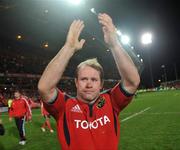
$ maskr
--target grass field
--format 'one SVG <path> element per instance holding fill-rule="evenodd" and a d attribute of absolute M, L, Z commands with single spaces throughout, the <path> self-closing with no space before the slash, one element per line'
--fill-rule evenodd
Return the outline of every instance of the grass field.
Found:
<path fill-rule="evenodd" d="M 120 114 L 121 126 L 121 134 L 120 139 L 119 150 L 180 150 L 180 90 L 175 90 L 173 91 L 168 91 L 139 94 L 137 98 L 134 98 L 133 102 Z M 59 144 L 57 140 L 56 132 L 52 133 L 48 132 L 43 133 L 40 129 L 40 127 L 44 120 L 41 116 L 39 110 L 33 110 L 33 121 L 30 123 L 26 123 L 26 133 L 28 141 L 26 145 L 22 146 L 18 144 L 18 135 L 16 127 L 14 122 L 9 123 L 7 113 L 2 114 L 2 118 L 6 129 L 6 134 L 0 138 L 0 150 L 59 150 L 60 148 Z M 55 130 L 55 121 L 51 118 L 52 125 Z"/>

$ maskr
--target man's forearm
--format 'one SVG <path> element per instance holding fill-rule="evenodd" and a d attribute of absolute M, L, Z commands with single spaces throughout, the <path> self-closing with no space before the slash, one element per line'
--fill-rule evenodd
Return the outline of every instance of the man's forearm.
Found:
<path fill-rule="evenodd" d="M 38 89 L 45 99 L 48 99 L 48 97 L 49 96 L 53 93 L 56 86 L 59 81 L 62 77 L 64 71 L 70 59 L 73 55 L 74 54 L 74 50 L 65 45 L 64 45 L 60 51 L 57 54 L 51 61 L 46 68 L 42 75 L 38 85 Z M 46 95 L 48 95 L 47 97 Z"/>
<path fill-rule="evenodd" d="M 84 25 L 83 21 L 79 20 L 74 20 L 70 26 L 66 39 L 66 43 L 58 53 L 51 61 L 46 68 L 38 84 L 38 89 L 44 101 L 51 101 L 54 97 L 57 94 L 55 89 L 57 84 L 61 78 L 66 67 L 70 59 L 76 51 L 81 50 L 85 42 L 85 40 L 83 39 L 79 40 L 80 33 L 81 33 L 84 27 Z"/>
<path fill-rule="evenodd" d="M 139 83 L 140 80 L 139 77 L 137 70 L 133 62 L 129 56 L 124 50 L 118 41 L 118 38 L 116 33 L 116 29 L 113 23 L 112 18 L 108 15 L 104 13 L 99 13 L 101 14 L 98 14 L 99 23 L 102 25 L 102 29 L 104 34 L 104 40 L 111 50 L 115 61 L 120 75 L 121 75 L 122 80 L 123 84 L 128 91 L 131 92 L 135 92 Z"/>
<path fill-rule="evenodd" d="M 117 44 L 113 45 L 114 46 L 110 48 L 111 50 L 115 61 L 120 75 L 123 83 L 126 87 L 129 92 L 135 92 L 136 89 L 139 83 L 139 75 L 137 69 L 134 64 L 132 60 L 125 50 L 123 48 L 120 43 L 117 42 Z"/>

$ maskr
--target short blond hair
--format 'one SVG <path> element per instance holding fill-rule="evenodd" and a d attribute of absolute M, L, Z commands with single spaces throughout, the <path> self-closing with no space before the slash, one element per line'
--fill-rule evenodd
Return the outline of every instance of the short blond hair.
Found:
<path fill-rule="evenodd" d="M 78 73 L 81 67 L 86 66 L 92 67 L 93 68 L 99 72 L 100 76 L 101 82 L 103 82 L 104 74 L 103 68 L 99 62 L 98 63 L 97 58 L 93 58 L 91 59 L 87 59 L 87 60 L 80 63 L 77 67 L 75 73 L 75 78 L 78 78 Z"/>

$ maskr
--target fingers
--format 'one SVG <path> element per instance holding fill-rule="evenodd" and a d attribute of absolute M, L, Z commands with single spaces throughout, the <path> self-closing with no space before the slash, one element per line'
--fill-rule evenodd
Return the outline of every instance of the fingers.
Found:
<path fill-rule="evenodd" d="M 83 39 L 79 41 L 79 37 L 84 27 L 84 22 L 80 20 L 74 20 L 71 25 L 68 33 L 66 41 L 66 45 L 67 45 L 72 48 L 76 50 L 78 50 L 82 48 L 85 42 L 85 40 Z"/>
<path fill-rule="evenodd" d="M 69 30 L 70 31 L 74 28 L 76 21 L 75 19 L 71 24 Z"/>
<path fill-rule="evenodd" d="M 104 35 L 107 31 L 107 29 L 104 25 L 102 28 Z"/>
<path fill-rule="evenodd" d="M 102 13 L 98 14 L 99 23 L 105 26 L 107 26 L 113 24 L 112 20 L 110 16 L 104 13 L 100 14 Z"/>
<path fill-rule="evenodd" d="M 109 26 L 109 23 L 107 21 L 103 20 L 99 20 L 99 23 L 104 26 L 107 27 Z"/>
<path fill-rule="evenodd" d="M 78 38 L 79 37 L 84 27 L 84 22 L 83 21 L 79 21 L 77 27 L 78 32 L 77 33 Z"/>
<path fill-rule="evenodd" d="M 74 35 L 78 37 L 79 37 L 84 27 L 84 22 L 80 20 L 74 20 L 71 25 L 70 27 L 70 31 L 73 32 Z"/>
<path fill-rule="evenodd" d="M 85 42 L 85 39 L 81 39 L 80 42 L 80 47 L 82 48 Z"/>

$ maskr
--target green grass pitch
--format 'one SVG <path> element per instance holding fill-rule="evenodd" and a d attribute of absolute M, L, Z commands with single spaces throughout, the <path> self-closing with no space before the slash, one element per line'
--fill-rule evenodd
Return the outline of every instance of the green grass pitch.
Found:
<path fill-rule="evenodd" d="M 121 127 L 120 140 L 118 149 L 121 150 L 180 150 L 180 90 L 175 90 L 171 91 L 153 92 L 139 94 L 129 105 L 129 106 L 120 113 Z M 32 122 L 26 124 L 26 128 L 27 144 L 23 146 L 19 145 L 17 129 L 16 129 L 14 121 L 10 122 L 9 123 L 7 113 L 2 113 L 1 117 L 5 126 L 6 132 L 4 136 L 0 136 L 0 150 L 57 150 L 61 149 L 57 139 L 57 135 L 56 132 L 52 133 L 48 131 L 42 132 L 40 128 L 44 120 L 44 119 L 40 114 L 40 110 L 33 110 L 33 118 Z M 56 128 L 55 122 L 53 118 L 51 118 L 51 123 L 54 130 Z"/>

